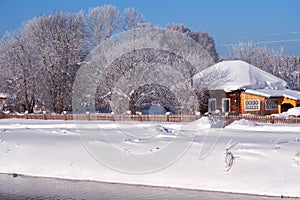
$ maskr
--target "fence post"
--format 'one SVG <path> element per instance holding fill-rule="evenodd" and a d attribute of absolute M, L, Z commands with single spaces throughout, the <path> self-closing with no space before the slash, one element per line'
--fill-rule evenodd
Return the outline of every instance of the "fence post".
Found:
<path fill-rule="evenodd" d="M 25 114 L 25 119 L 28 119 L 28 111 L 26 109 Z"/>
<path fill-rule="evenodd" d="M 64 111 L 63 112 L 64 117 L 63 117 L 66 122 L 67 119 L 67 113 L 68 112 Z"/>
<path fill-rule="evenodd" d="M 43 111 L 43 120 L 46 120 L 46 111 Z"/>
<path fill-rule="evenodd" d="M 270 120 L 271 124 L 274 124 L 275 121 L 274 116 L 271 116 Z"/>
<path fill-rule="evenodd" d="M 167 112 L 166 115 L 166 122 L 170 122 L 170 112 Z"/>
<path fill-rule="evenodd" d="M 142 122 L 143 120 L 144 122 L 142 115 L 138 114 L 138 121 Z"/>
<path fill-rule="evenodd" d="M 88 112 L 86 112 L 88 122 L 89 120 L 90 122 L 90 113 Z"/>
<path fill-rule="evenodd" d="M 112 121 L 115 121 L 114 112 L 109 113 L 111 114 L 111 117 Z"/>
<path fill-rule="evenodd" d="M 225 116 L 226 126 L 230 124 L 230 120 L 228 115 Z"/>

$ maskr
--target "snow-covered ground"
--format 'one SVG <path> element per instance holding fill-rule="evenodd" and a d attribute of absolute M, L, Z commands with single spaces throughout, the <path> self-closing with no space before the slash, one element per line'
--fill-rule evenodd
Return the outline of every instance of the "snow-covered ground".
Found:
<path fill-rule="evenodd" d="M 274 125 L 258 124 L 243 120 L 235 122 L 225 128 L 219 128 L 222 124 L 207 118 L 203 118 L 195 122 L 184 124 L 169 123 L 161 124 L 154 123 L 150 124 L 140 122 L 132 123 L 118 123 L 104 121 L 98 122 L 97 126 L 91 122 L 57 121 L 47 121 L 12 119 L 6 119 L 0 120 L 0 173 L 14 173 L 45 177 L 53 177 L 83 180 L 90 180 L 159 186 L 166 186 L 195 189 L 267 195 L 279 195 L 300 197 L 300 125 Z M 103 154 L 97 154 L 98 149 L 92 147 L 96 146 L 101 147 L 110 146 L 118 150 L 106 153 L 107 157 L 102 158 Z M 136 161 L 132 171 L 124 172 L 129 165 L 121 163 L 132 157 L 136 156 L 135 160 L 129 160 L 129 162 Z M 172 145 L 183 149 L 173 154 L 170 150 Z M 168 158 L 163 153 L 165 152 L 172 156 L 176 156 L 168 163 L 164 163 Z M 150 156 L 147 164 L 138 161 Z M 144 174 L 138 166 L 144 166 L 146 170 Z M 100 137 L 91 133 L 99 132 Z M 156 167 L 152 172 L 151 166 Z M 133 173 L 135 169 L 139 173 Z"/>

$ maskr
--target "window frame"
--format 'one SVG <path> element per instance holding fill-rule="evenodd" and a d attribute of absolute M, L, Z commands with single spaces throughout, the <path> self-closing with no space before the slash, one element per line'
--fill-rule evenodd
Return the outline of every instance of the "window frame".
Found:
<path fill-rule="evenodd" d="M 217 110 L 216 105 L 217 105 L 216 100 L 216 98 L 209 98 L 208 101 L 208 112 L 211 113 L 215 112 Z M 214 102 L 214 106 L 215 110 L 212 111 L 211 108 L 212 102 Z"/>
<path fill-rule="evenodd" d="M 230 102 L 230 98 L 222 98 L 222 113 L 229 113 L 230 111 L 230 104 L 231 106 Z M 225 106 L 224 102 L 227 101 L 228 101 L 228 111 L 225 111 L 224 104 Z"/>
<path fill-rule="evenodd" d="M 261 107 L 261 100 L 259 99 L 245 99 L 244 102 L 244 111 L 260 111 Z M 257 108 L 255 109 L 245 109 L 247 108 L 246 103 L 246 102 L 250 102 L 248 101 L 257 101 L 258 103 Z"/>
<path fill-rule="evenodd" d="M 278 110 L 279 100 L 277 99 L 265 99 L 265 110 Z M 276 107 L 272 108 L 268 107 L 267 101 L 268 102 L 269 101 L 275 101 L 273 102 L 277 101 L 277 104 L 275 102 L 274 106 L 276 104 Z"/>

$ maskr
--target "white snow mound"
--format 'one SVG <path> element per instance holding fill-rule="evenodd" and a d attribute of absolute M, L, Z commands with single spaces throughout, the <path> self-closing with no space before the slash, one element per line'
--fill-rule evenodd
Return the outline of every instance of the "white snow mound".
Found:
<path fill-rule="evenodd" d="M 226 127 L 229 128 L 241 128 L 246 126 L 251 127 L 255 127 L 260 125 L 256 123 L 245 119 L 240 119 L 242 120 L 237 120 L 232 123 Z"/>
<path fill-rule="evenodd" d="M 223 121 L 216 119 L 208 117 L 203 117 L 193 122 L 189 123 L 189 126 L 195 130 L 204 130 L 212 128 L 223 128 L 225 125 L 224 121 Z"/>
<path fill-rule="evenodd" d="M 262 89 L 266 88 L 273 89 L 283 89 L 287 87 L 287 83 L 283 80 L 256 67 L 246 62 L 239 60 L 232 61 L 224 61 L 216 64 L 200 72 L 194 76 L 194 81 L 197 85 L 206 86 L 210 90 L 218 90 L 233 91 L 239 89 Z"/>
<path fill-rule="evenodd" d="M 294 107 L 296 108 L 292 108 L 287 111 L 287 115 L 292 116 L 296 116 L 296 117 L 300 116 L 300 107 Z"/>

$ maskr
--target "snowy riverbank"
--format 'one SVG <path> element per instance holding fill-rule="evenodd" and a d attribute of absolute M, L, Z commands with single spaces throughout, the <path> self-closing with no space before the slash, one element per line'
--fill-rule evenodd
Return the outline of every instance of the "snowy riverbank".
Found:
<path fill-rule="evenodd" d="M 265 195 L 288 196 L 300 197 L 300 125 L 289 125 L 285 126 L 257 124 L 242 120 L 234 123 L 223 129 L 209 129 L 212 125 L 212 121 L 207 118 L 203 118 L 191 124 L 184 124 L 168 123 L 159 125 L 155 124 L 150 125 L 139 123 L 135 126 L 129 123 L 98 122 L 103 135 L 109 139 L 109 145 L 115 146 L 125 158 L 129 155 L 157 155 L 154 153 L 166 151 L 168 145 L 175 142 L 187 143 L 188 149 L 180 154 L 174 163 L 164 166 L 159 170 L 152 172 L 138 174 L 121 172 L 106 166 L 105 162 L 97 161 L 84 146 L 85 142 L 95 146 L 99 141 L 87 134 L 78 136 L 76 123 L 72 121 L 48 121 L 9 119 L 0 120 L 0 173 L 14 173 L 45 177 L 52 177 L 82 180 L 90 180 L 159 186 L 166 186 L 184 188 Z M 135 132 L 136 127 L 155 132 L 150 140 L 143 135 L 142 139 L 123 133 L 122 130 L 128 132 Z M 200 159 L 204 140 L 207 147 L 214 147 L 207 157 Z M 193 130 L 197 130 L 191 139 L 186 135 L 191 135 Z M 86 130 L 90 130 L 92 126 L 85 124 Z M 217 145 L 213 145 L 217 138 Z M 101 140 L 102 145 L 107 143 Z M 137 162 L 137 166 L 142 164 Z"/>

